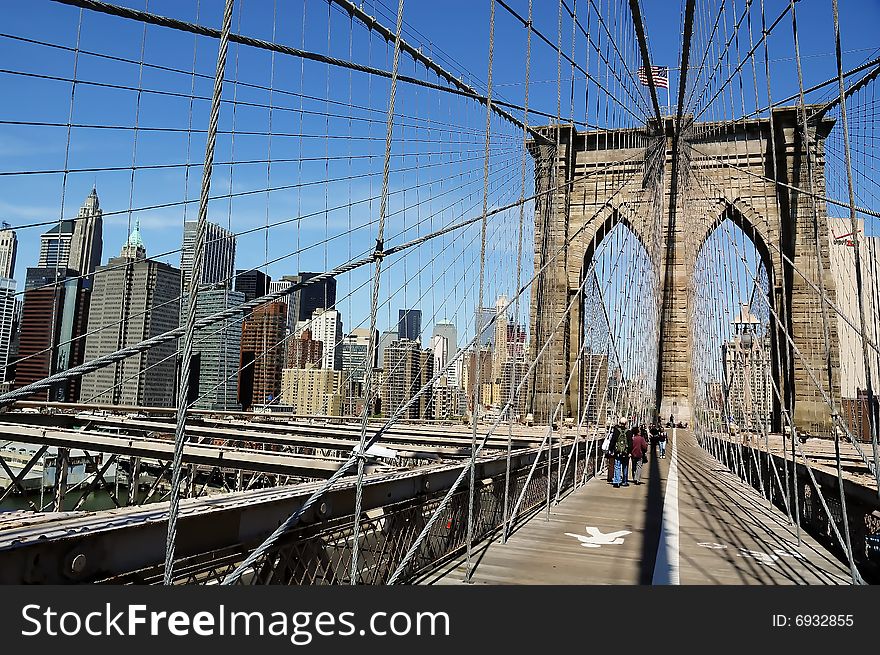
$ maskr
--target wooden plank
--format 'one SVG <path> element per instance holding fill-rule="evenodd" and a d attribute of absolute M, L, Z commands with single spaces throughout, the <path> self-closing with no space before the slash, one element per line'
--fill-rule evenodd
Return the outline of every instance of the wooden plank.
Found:
<path fill-rule="evenodd" d="M 551 509 L 549 520 L 544 512 L 530 519 L 503 545 L 498 537 L 477 549 L 473 584 L 647 584 L 652 580 L 663 514 L 663 506 L 673 448 L 668 449 L 666 460 L 653 457 L 645 468 L 642 485 L 613 488 L 602 475 L 573 492 Z M 750 487 L 742 483 L 698 446 L 690 433 L 677 429 L 678 555 L 680 584 L 849 584 L 849 569 L 804 532 L 800 548 L 787 518 Z M 459 558 L 421 581 L 428 584 L 462 584 L 465 574 L 465 558 Z M 600 536 L 626 531 L 617 543 L 595 544 L 597 531 Z"/>

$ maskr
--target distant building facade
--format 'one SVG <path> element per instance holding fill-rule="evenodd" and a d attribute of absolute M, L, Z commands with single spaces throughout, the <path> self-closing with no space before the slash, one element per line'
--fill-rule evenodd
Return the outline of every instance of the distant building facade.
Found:
<path fill-rule="evenodd" d="M 384 416 L 390 417 L 411 400 L 433 377 L 433 356 L 431 350 L 422 350 L 418 342 L 411 340 L 397 340 L 385 349 L 383 366 L 384 374 L 382 389 L 382 409 Z M 430 389 L 424 393 L 404 411 L 403 418 L 414 419 L 429 419 L 433 416 L 432 393 Z"/>
<path fill-rule="evenodd" d="M 343 372 L 321 368 L 309 367 L 300 369 L 284 369 L 282 375 L 282 404 L 291 407 L 294 414 L 314 416 L 318 415 L 341 416 L 343 404 L 342 381 Z"/>
<path fill-rule="evenodd" d="M 243 409 L 277 402 L 281 393 L 281 381 L 285 360 L 285 339 L 287 320 L 287 304 L 279 302 L 273 302 L 256 307 L 244 320 L 242 327 L 239 387 L 239 400 Z"/>
<path fill-rule="evenodd" d="M 90 360 L 113 352 L 176 328 L 179 314 L 180 270 L 170 265 L 146 258 L 146 250 L 137 225 L 123 247 L 119 257 L 111 258 L 106 265 L 97 267 L 92 290 L 88 324 L 88 335 L 85 340 L 85 359 Z M 176 344 L 169 341 L 82 377 L 81 401 L 101 404 L 170 407 L 174 405 L 175 396 Z"/>

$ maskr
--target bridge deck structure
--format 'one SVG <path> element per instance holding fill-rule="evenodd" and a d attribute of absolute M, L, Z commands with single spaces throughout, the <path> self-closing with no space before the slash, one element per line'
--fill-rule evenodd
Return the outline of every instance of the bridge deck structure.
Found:
<path fill-rule="evenodd" d="M 691 433 L 678 429 L 664 459 L 651 455 L 642 475 L 642 485 L 615 488 L 600 474 L 553 506 L 550 513 L 540 512 L 521 524 L 504 544 L 499 536 L 476 549 L 472 562 L 472 584 L 619 584 L 832 585 L 851 584 L 848 566 L 802 530 L 799 545 L 796 529 L 780 511 L 699 447 Z M 427 584 L 462 584 L 466 578 L 468 565 L 462 556 L 421 581 Z"/>

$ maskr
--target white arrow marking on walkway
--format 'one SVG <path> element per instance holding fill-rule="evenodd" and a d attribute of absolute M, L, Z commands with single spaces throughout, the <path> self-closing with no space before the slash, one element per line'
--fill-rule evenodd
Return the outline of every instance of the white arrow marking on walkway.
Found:
<path fill-rule="evenodd" d="M 588 536 L 571 533 L 564 533 L 565 535 L 577 538 L 581 543 L 582 546 L 590 548 L 598 548 L 604 545 L 619 545 L 624 543 L 623 537 L 632 533 L 627 530 L 622 530 L 605 534 L 601 532 L 598 528 L 591 526 L 584 526 Z"/>

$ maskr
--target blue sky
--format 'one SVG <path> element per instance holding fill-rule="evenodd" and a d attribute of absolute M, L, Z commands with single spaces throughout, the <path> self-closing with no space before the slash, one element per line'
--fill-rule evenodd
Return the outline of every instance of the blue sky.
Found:
<path fill-rule="evenodd" d="M 0 115 L 0 172 L 40 171 L 70 169 L 120 167 L 112 171 L 30 175 L 0 175 L 0 219 L 17 226 L 71 217 L 95 183 L 105 212 L 104 261 L 116 254 L 136 219 L 151 256 L 179 248 L 182 220 L 196 217 L 197 204 L 144 211 L 135 209 L 198 197 L 208 102 L 187 95 L 210 96 L 217 41 L 85 11 L 46 0 L 10 4 L 0 28 L 0 86 L 4 100 Z M 216 195 L 252 193 L 211 202 L 209 219 L 238 231 L 255 230 L 238 238 L 238 267 L 246 268 L 284 257 L 267 268 L 273 276 L 332 267 L 373 247 L 380 186 L 388 81 L 233 44 L 226 75 L 245 84 L 226 84 L 223 98 L 240 102 L 223 106 L 212 189 Z M 398 243 L 479 213 L 482 199 L 484 110 L 471 101 L 402 84 L 399 91 L 388 228 L 389 243 Z M 421 306 L 425 323 L 452 317 L 461 328 L 472 319 L 479 240 L 478 227 L 420 248 L 389 265 L 382 296 L 392 298 L 380 311 L 380 330 L 395 323 L 398 307 Z M 321 0 L 292 1 L 244 0 L 238 4 L 232 30 L 390 70 L 390 48 Z M 407 1 L 406 38 L 478 88 L 484 88 L 487 72 L 489 2 L 485 0 Z M 830 0 L 802 0 L 797 7 L 806 86 L 822 81 L 835 74 Z M 499 6 L 497 10 L 494 82 L 496 95 L 519 105 L 523 100 L 525 30 Z M 494 120 L 489 208 L 514 201 L 520 192 L 520 132 L 502 120 Z M 513 289 L 517 211 L 490 220 L 485 305 Z M 840 0 L 845 69 L 860 63 L 877 51 L 880 2 Z M 678 67 L 681 24 L 680 2 L 642 1 L 653 63 Z M 584 121 L 584 97 L 590 98 L 587 120 L 614 127 L 636 124 L 623 106 L 637 108 L 604 72 L 600 73 L 620 104 L 576 75 L 573 113 Z M 533 40 L 530 107 L 557 114 L 556 52 Z M 119 4 L 218 27 L 223 4 L 218 0 L 129 0 Z M 785 19 L 770 39 L 774 100 L 796 92 L 790 21 Z M 339 280 L 346 331 L 362 323 L 368 311 L 367 268 Z M 72 78 L 78 29 L 80 48 L 137 62 L 143 58 L 152 68 L 83 54 L 77 58 L 77 79 L 129 88 L 77 84 L 71 113 L 74 124 L 140 129 L 73 128 L 68 147 L 66 125 L 71 109 L 71 82 L 10 73 Z M 20 229 L 16 276 L 22 289 L 26 267 L 35 265 L 42 227 Z M 630 31 L 615 26 L 614 13 L 628 19 L 627 2 L 596 0 L 623 50 L 634 50 Z M 554 42 L 557 34 L 557 3 L 535 1 L 535 26 Z M 390 27 L 397 3 L 366 1 L 363 7 Z M 563 62 L 562 118 L 572 113 L 569 65 Z M 788 1 L 766 0 L 769 23 Z M 576 58 L 582 66 L 587 48 L 582 35 L 577 35 Z M 401 73 L 425 77 L 410 61 L 402 60 Z M 571 22 L 563 22 L 564 50 L 571 46 Z M 23 42 L 20 37 L 49 42 L 68 50 Z M 592 14 L 590 31 L 607 43 Z M 63 126 L 12 125 L 14 121 L 55 123 Z M 527 0 L 509 2 L 525 16 Z M 194 70 L 201 78 L 157 68 Z M 178 266 L 179 253 L 157 257 Z M 578 13 L 585 17 L 586 0 L 578 0 Z M 161 90 L 163 94 L 137 93 L 137 88 Z M 594 51 L 589 71 L 600 71 Z M 523 261 L 528 272 L 531 254 L 528 246 Z M 877 189 L 865 188 L 865 205 Z"/>

